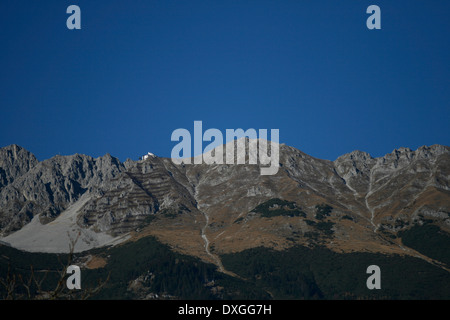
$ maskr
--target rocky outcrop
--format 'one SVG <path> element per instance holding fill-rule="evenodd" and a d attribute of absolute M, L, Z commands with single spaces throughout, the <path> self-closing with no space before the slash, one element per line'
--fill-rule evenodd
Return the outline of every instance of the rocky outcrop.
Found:
<path fill-rule="evenodd" d="M 11 183 L 17 178 L 21 176 L 27 172 L 32 168 L 37 165 L 38 161 L 34 155 L 28 151 L 21 147 L 16 145 L 11 145 L 0 149 L 0 191 L 6 186 Z"/>
<path fill-rule="evenodd" d="M 70 156 L 56 156 L 50 159 L 40 162 L 5 186 L 0 193 L 0 232 L 4 236 L 21 228 L 30 221 L 34 216 L 39 215 L 41 223 L 47 223 L 53 220 L 63 211 L 78 200 L 86 192 L 91 192 L 103 184 L 108 182 L 119 174 L 125 168 L 118 160 L 108 155 L 95 159 L 91 157 L 79 154 Z"/>
<path fill-rule="evenodd" d="M 107 232 L 113 235 L 119 235 L 141 227 L 151 220 L 151 216 L 158 213 L 169 214 L 179 214 L 190 212 L 196 208 L 196 201 L 185 187 L 176 180 L 173 172 L 179 170 L 172 165 L 171 171 L 166 168 L 172 164 L 157 157 L 128 164 L 127 170 L 123 172 L 117 177 L 103 184 L 96 189 L 91 198 L 80 211 L 77 224 L 86 228 L 93 227 L 98 231 Z M 183 180 L 182 176 L 178 175 L 179 180 Z"/>
<path fill-rule="evenodd" d="M 344 180 L 349 189 L 357 193 L 363 194 L 367 193 L 370 183 L 370 175 L 372 167 L 375 165 L 376 161 L 371 155 L 365 152 L 357 151 L 353 151 L 353 152 L 343 155 L 338 158 L 334 161 L 334 165 L 336 169 L 336 171 Z"/>

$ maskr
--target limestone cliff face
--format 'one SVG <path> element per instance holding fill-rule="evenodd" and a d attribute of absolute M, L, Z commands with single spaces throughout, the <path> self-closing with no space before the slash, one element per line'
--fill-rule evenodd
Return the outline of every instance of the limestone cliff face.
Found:
<path fill-rule="evenodd" d="M 123 234 L 144 226 L 156 214 L 176 215 L 196 211 L 196 200 L 185 186 L 187 182 L 183 180 L 183 176 L 178 176 L 178 180 L 174 177 L 175 167 L 170 168 L 170 163 L 159 158 L 152 158 L 132 163 L 116 177 L 98 186 L 91 194 L 91 198 L 82 208 L 78 217 L 78 224 L 83 227 L 93 227 L 97 230 L 115 235 Z"/>
<path fill-rule="evenodd" d="M 11 182 L 5 185 L 0 192 L 0 224 L 1 234 L 6 235 L 21 228 L 30 221 L 34 216 L 38 215 L 42 223 L 47 223 L 53 220 L 62 212 L 75 202 L 86 192 L 90 192 L 118 175 L 125 167 L 117 160 L 109 155 L 96 159 L 83 155 L 74 155 L 70 156 L 56 156 L 50 159 L 38 163 L 31 160 L 32 165 L 23 167 L 29 169 L 20 171 Z M 13 171 L 6 165 L 3 170 L 7 172 Z M 35 159 L 33 155 L 29 159 Z"/>
<path fill-rule="evenodd" d="M 36 165 L 38 161 L 33 154 L 17 145 L 11 145 L 0 149 L 0 191 L 7 185 L 11 183 L 18 177 L 24 174 Z"/>

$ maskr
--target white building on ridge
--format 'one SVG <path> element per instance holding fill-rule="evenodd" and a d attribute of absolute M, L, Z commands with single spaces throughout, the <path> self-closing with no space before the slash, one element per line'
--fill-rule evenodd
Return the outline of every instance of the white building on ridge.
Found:
<path fill-rule="evenodd" d="M 145 160 L 149 158 L 150 157 L 155 158 L 153 157 L 157 157 L 152 153 L 148 152 L 146 155 L 142 156 L 142 160 Z"/>

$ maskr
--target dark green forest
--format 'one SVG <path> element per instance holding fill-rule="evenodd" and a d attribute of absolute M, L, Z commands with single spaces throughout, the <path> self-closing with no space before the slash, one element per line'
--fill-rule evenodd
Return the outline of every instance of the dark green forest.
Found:
<path fill-rule="evenodd" d="M 234 277 L 218 272 L 216 266 L 203 262 L 196 258 L 174 252 L 170 248 L 150 236 L 139 240 L 110 248 L 97 249 L 74 255 L 74 264 L 88 254 L 105 258 L 108 262 L 103 268 L 91 269 L 82 268 L 82 290 L 93 288 L 101 281 L 108 280 L 101 290 L 89 299 L 188 299 L 192 300 L 235 299 L 251 300 L 258 299 L 387 299 L 450 299 L 450 273 L 420 259 L 407 256 L 387 255 L 368 253 L 337 253 L 320 246 L 310 248 L 299 246 L 280 251 L 260 247 L 221 256 L 224 267 L 240 277 Z M 15 298 L 24 298 L 24 288 L 20 285 L 19 276 L 26 280 L 30 275 L 30 266 L 33 266 L 35 276 L 42 281 L 43 289 L 52 290 L 58 281 L 58 273 L 63 267 L 69 256 L 58 254 L 29 253 L 0 245 L 0 280 L 15 277 L 17 285 Z M 369 290 L 366 286 L 366 281 L 369 276 L 366 272 L 369 265 L 378 265 L 381 270 L 381 290 Z M 0 285 L 0 297 L 5 298 L 6 294 L 5 287 Z M 64 294 L 62 299 L 79 297 Z M 132 288 L 132 282 L 139 283 L 138 287 Z M 406 242 L 412 241 L 406 233 Z"/>
<path fill-rule="evenodd" d="M 251 281 L 258 287 L 271 293 L 275 299 L 418 299 L 422 300 L 435 299 L 450 299 L 450 273 L 438 267 L 432 265 L 420 259 L 407 256 L 389 255 L 366 253 L 337 253 L 323 247 L 310 248 L 299 246 L 287 250 L 279 251 L 266 248 L 254 248 L 235 254 L 222 255 L 222 261 L 225 267 Z M 366 271 L 369 265 L 378 265 L 381 270 L 381 290 L 369 290 L 366 285 L 366 281 L 369 276 Z"/>
<path fill-rule="evenodd" d="M 194 257 L 178 254 L 152 237 L 147 237 L 135 242 L 131 242 L 107 249 L 95 249 L 79 254 L 74 254 L 73 264 L 77 265 L 77 259 L 90 254 L 106 258 L 108 262 L 104 268 L 90 269 L 82 268 L 82 291 L 97 287 L 100 282 L 107 281 L 102 288 L 92 299 L 142 299 L 150 296 L 155 299 L 266 299 L 270 298 L 269 294 L 253 286 L 250 282 L 226 275 L 217 271 L 216 266 L 201 261 Z M 14 279 L 17 285 L 15 292 L 15 298 L 26 298 L 25 290 L 20 280 L 20 276 L 26 284 L 31 275 L 31 267 L 33 267 L 35 277 L 39 280 L 43 279 L 42 290 L 51 290 L 56 287 L 61 271 L 67 263 L 68 255 L 24 252 L 7 246 L 0 245 L 0 279 L 6 282 L 7 278 Z M 141 279 L 142 290 L 130 290 L 130 283 L 137 278 Z M 4 299 L 7 293 L 4 285 L 0 284 L 0 297 Z M 72 298 L 68 289 L 60 296 L 64 299 Z M 36 286 L 32 286 L 33 291 L 37 290 Z"/>
<path fill-rule="evenodd" d="M 427 256 L 433 259 L 435 259 L 446 264 L 450 269 L 450 235 L 441 229 L 439 227 L 428 222 L 421 226 L 420 225 L 416 225 L 398 234 L 402 239 L 403 244 L 418 251 Z"/>
<path fill-rule="evenodd" d="M 288 216 L 292 217 L 297 216 L 306 217 L 306 213 L 299 208 L 298 208 L 296 203 L 289 201 L 276 198 L 273 198 L 255 207 L 251 212 L 260 213 L 262 217 L 266 217 L 266 218 L 270 217 L 281 216 Z"/>

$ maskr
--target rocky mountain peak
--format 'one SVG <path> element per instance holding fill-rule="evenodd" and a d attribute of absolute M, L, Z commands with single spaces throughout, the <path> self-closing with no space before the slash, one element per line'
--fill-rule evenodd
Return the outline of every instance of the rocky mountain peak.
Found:
<path fill-rule="evenodd" d="M 0 190 L 7 185 L 13 182 L 14 180 L 30 170 L 32 168 L 37 165 L 38 161 L 34 155 L 25 149 L 17 145 L 14 144 L 0 149 Z"/>
<path fill-rule="evenodd" d="M 356 150 L 349 153 L 345 154 L 341 156 L 336 159 L 337 162 L 341 162 L 350 160 L 355 161 L 367 161 L 373 159 L 373 158 L 369 153 L 362 151 L 358 150 Z"/>
<path fill-rule="evenodd" d="M 3 172 L 9 173 L 10 179 L 1 191 L 0 196 L 0 228 L 3 234 L 7 234 L 22 227 L 33 219 L 37 214 L 42 223 L 47 223 L 53 220 L 62 212 L 78 200 L 84 193 L 96 190 L 103 185 L 119 175 L 124 169 L 123 164 L 117 159 L 108 155 L 95 159 L 87 155 L 77 154 L 66 156 L 58 155 L 38 163 L 32 154 L 17 146 L 0 149 L 0 154 L 7 155 L 2 158 L 7 160 L 2 162 Z"/>
<path fill-rule="evenodd" d="M 434 144 L 436 145 L 427 146 L 423 146 L 419 147 L 416 151 L 417 156 L 424 158 L 434 157 L 445 154 L 450 154 L 450 147 L 442 145 Z"/>
<path fill-rule="evenodd" d="M 445 146 L 439 145 L 433 145 L 431 146 L 422 146 L 414 151 L 409 148 L 405 148 L 403 147 L 396 149 L 382 157 L 377 158 L 377 170 L 380 171 L 393 170 L 397 170 L 408 167 L 412 164 L 422 160 L 435 162 L 441 155 L 450 154 L 450 148 Z"/>
<path fill-rule="evenodd" d="M 345 181 L 348 187 L 352 190 L 356 192 L 363 193 L 367 192 L 368 188 L 368 184 L 370 179 L 370 173 L 376 161 L 369 153 L 357 150 L 350 153 L 345 154 L 337 158 L 333 163 L 335 167 L 336 171 Z"/>

